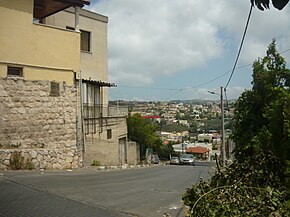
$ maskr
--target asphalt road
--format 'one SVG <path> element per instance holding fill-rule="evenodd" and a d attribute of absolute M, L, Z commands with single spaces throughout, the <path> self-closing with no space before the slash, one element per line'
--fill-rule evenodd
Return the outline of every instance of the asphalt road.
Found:
<path fill-rule="evenodd" d="M 68 216 L 90 216 L 111 217 L 126 216 L 151 217 L 162 217 L 164 213 L 168 213 L 173 217 L 183 217 L 185 210 L 181 198 L 187 188 L 197 183 L 200 177 L 207 179 L 211 168 L 210 164 L 201 163 L 194 166 L 172 166 L 170 165 L 108 171 L 100 171 L 90 168 L 71 171 L 31 171 L 27 172 L 21 171 L 7 171 L 3 172 L 4 176 L 0 180 L 0 215 L 7 212 L 10 216 L 59 216 L 63 217 Z M 27 215 L 17 215 L 22 212 Z M 23 203 L 27 205 L 23 208 Z"/>

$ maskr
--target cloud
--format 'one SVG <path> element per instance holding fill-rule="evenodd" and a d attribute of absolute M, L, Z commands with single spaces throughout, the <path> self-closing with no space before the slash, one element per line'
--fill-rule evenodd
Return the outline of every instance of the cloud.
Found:
<path fill-rule="evenodd" d="M 98 0 L 88 9 L 109 16 L 109 77 L 111 82 L 115 82 L 120 85 L 136 86 L 137 87 L 158 85 L 158 79 L 163 77 L 170 78 L 175 78 L 186 71 L 191 71 L 196 74 L 197 79 L 204 67 L 209 71 L 215 71 L 216 67 L 215 62 L 220 61 L 226 71 L 232 67 L 240 44 L 250 7 L 250 0 L 240 1 L 218 0 L 145 0 Z M 250 64 L 259 57 L 263 57 L 272 39 L 276 37 L 278 49 L 282 51 L 290 48 L 290 14 L 287 6 L 281 12 L 272 7 L 262 12 L 254 8 L 238 65 Z M 240 73 L 233 79 L 239 79 L 248 83 L 241 83 L 229 91 L 229 95 L 239 94 L 243 88 L 249 88 L 251 78 L 245 79 L 238 76 L 250 76 L 250 73 Z M 195 91 L 198 98 L 209 89 L 205 87 L 204 90 Z M 128 96 L 139 98 L 138 91 L 131 91 Z M 290 52 L 283 54 L 290 63 Z M 216 76 L 220 75 L 223 69 L 219 66 Z M 211 74 L 207 80 L 212 80 L 215 75 Z M 227 81 L 221 81 L 222 86 Z M 189 83 L 185 79 L 184 84 Z M 152 94 L 151 98 L 157 96 Z M 202 77 L 203 81 L 207 78 Z"/>
<path fill-rule="evenodd" d="M 144 1 L 138 0 L 125 0 L 121 1 L 115 0 L 107 0 L 97 3 L 92 9 L 95 11 L 100 11 L 109 16 L 109 60 L 110 78 L 116 80 L 116 82 L 129 83 L 133 80 L 137 83 L 148 84 L 153 82 L 155 74 L 170 75 L 179 73 L 190 68 L 196 68 L 204 66 L 209 59 L 215 58 L 222 54 L 223 46 L 223 42 L 217 37 L 218 29 L 207 18 L 201 15 L 206 11 L 198 9 L 204 4 L 203 1 L 197 1 L 185 0 L 181 1 L 165 0 L 148 0 Z M 133 78 L 128 80 L 128 77 Z"/>
<path fill-rule="evenodd" d="M 184 93 L 185 95 L 190 96 L 191 99 L 204 99 L 215 100 L 219 100 L 220 98 L 221 91 L 220 88 L 208 89 L 210 88 L 206 88 L 190 89 L 190 88 L 185 91 Z M 224 95 L 224 99 L 236 99 L 246 88 L 244 87 L 236 86 L 234 87 L 229 87 L 226 89 L 226 93 Z M 213 93 L 209 93 L 209 91 L 211 92 Z"/>

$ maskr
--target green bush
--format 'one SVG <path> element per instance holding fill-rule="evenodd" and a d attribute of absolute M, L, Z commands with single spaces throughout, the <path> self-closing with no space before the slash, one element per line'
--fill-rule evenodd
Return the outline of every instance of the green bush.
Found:
<path fill-rule="evenodd" d="M 22 168 L 23 166 L 24 161 L 24 157 L 20 154 L 22 153 L 18 151 L 13 151 L 15 152 L 11 153 L 10 160 L 10 165 L 11 169 L 18 170 Z"/>
<path fill-rule="evenodd" d="M 283 169 L 277 158 L 271 153 L 271 152 L 265 151 L 264 152 L 255 154 L 250 158 L 245 159 L 245 161 L 241 163 L 236 161 L 223 171 L 217 171 L 208 183 L 202 180 L 201 180 L 199 184 L 187 190 L 183 198 L 185 205 L 189 206 L 190 210 L 189 216 L 273 216 L 289 216 L 290 211 L 289 206 L 289 200 L 287 205 L 288 196 L 286 189 L 282 184 L 283 182 L 279 178 L 280 173 Z"/>
<path fill-rule="evenodd" d="M 27 159 L 25 162 L 24 169 L 33 170 L 35 169 L 35 165 L 32 163 L 31 159 Z"/>
<path fill-rule="evenodd" d="M 98 160 L 93 160 L 92 164 L 90 165 L 93 166 L 100 166 L 101 164 L 102 163 Z"/>

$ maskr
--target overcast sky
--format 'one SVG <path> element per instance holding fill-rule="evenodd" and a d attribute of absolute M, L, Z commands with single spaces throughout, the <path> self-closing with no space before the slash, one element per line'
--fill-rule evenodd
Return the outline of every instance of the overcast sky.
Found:
<path fill-rule="evenodd" d="M 219 95 L 210 95 L 208 91 L 219 92 L 221 86 L 225 86 L 229 78 L 237 53 L 245 26 L 250 7 L 250 0 L 170 0 L 91 0 L 90 10 L 108 16 L 109 20 L 108 26 L 109 58 L 109 81 L 117 84 L 117 88 L 110 88 L 110 100 L 125 100 L 166 101 L 176 99 L 218 99 Z M 251 63 L 259 57 L 263 57 L 268 46 L 275 37 L 278 50 L 282 52 L 290 48 L 290 21 L 289 4 L 281 12 L 271 6 L 271 9 L 263 12 L 254 8 L 238 64 L 240 68 L 236 70 L 227 89 L 227 95 L 228 99 L 237 98 L 243 90 L 251 87 L 252 75 Z M 287 62 L 290 62 L 290 51 L 282 54 Z"/>

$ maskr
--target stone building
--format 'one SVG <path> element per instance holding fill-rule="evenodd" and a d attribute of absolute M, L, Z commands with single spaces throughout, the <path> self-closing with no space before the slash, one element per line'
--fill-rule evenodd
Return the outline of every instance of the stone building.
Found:
<path fill-rule="evenodd" d="M 85 5 L 89 4 L 90 0 L 45 0 L 29 0 L 23 1 L 11 0 L 0 2 L 0 26 L 1 30 L 0 41 L 1 46 L 0 57 L 0 168 L 18 167 L 27 168 L 53 169 L 76 168 L 90 163 L 94 160 L 98 160 L 104 165 L 121 164 L 138 159 L 137 146 L 130 145 L 130 158 L 128 158 L 127 129 L 126 122 L 127 112 L 126 108 L 112 107 L 108 105 L 108 88 L 115 85 L 108 82 L 107 49 L 107 17 L 81 9 Z"/>

